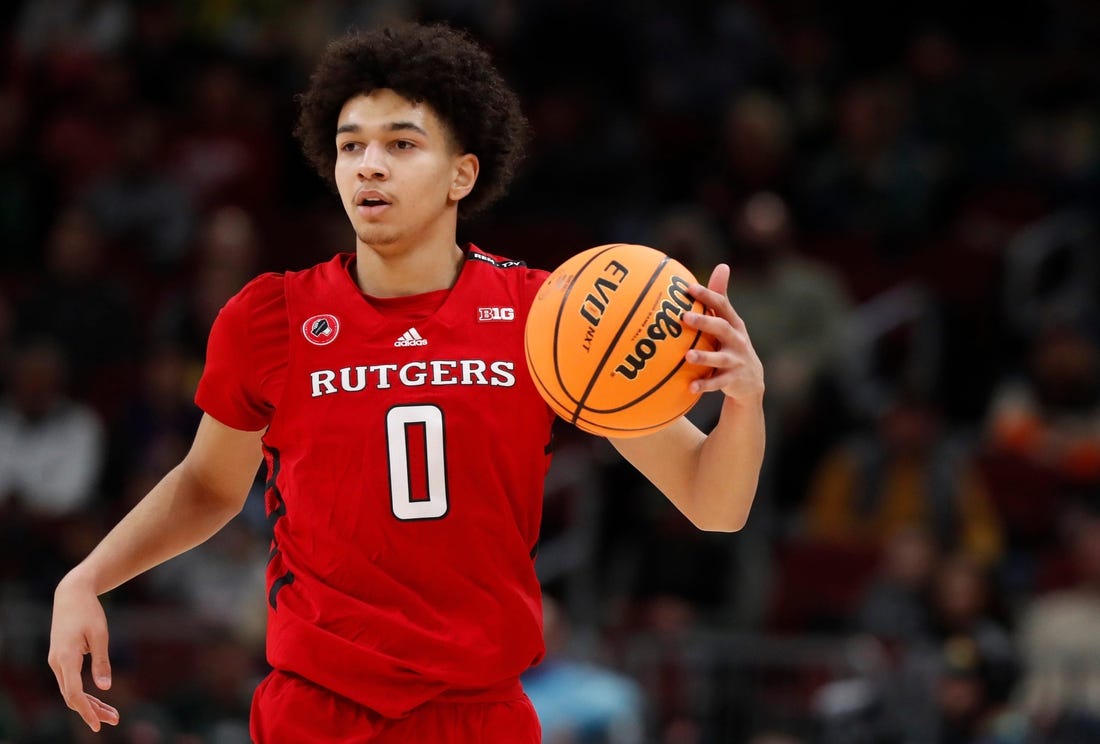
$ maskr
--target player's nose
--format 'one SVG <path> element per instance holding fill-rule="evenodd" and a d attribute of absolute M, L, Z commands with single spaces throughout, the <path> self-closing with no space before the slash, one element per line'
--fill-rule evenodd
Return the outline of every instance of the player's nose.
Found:
<path fill-rule="evenodd" d="M 385 180 L 389 175 L 389 169 L 387 161 L 385 147 L 379 143 L 370 143 L 363 148 L 361 157 L 358 166 L 358 175 L 361 180 Z"/>

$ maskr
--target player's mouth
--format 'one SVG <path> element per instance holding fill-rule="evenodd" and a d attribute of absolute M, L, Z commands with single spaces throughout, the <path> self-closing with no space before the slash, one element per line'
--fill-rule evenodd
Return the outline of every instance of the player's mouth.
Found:
<path fill-rule="evenodd" d="M 356 192 L 355 201 L 355 205 L 357 213 L 365 217 L 374 217 L 379 215 L 388 209 L 392 204 L 392 200 L 386 195 L 379 191 L 373 190 Z"/>

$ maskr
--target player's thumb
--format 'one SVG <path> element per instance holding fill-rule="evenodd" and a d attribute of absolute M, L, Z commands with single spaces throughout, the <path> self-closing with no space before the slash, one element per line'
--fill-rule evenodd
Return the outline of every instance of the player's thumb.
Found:
<path fill-rule="evenodd" d="M 89 635 L 89 641 L 91 660 L 91 671 L 94 682 L 99 689 L 106 690 L 111 687 L 111 668 L 108 653 L 108 634 L 105 627 Z"/>
<path fill-rule="evenodd" d="M 727 293 L 731 270 L 728 264 L 720 263 L 713 270 L 707 284 L 708 288 L 722 295 L 726 295 Z"/>

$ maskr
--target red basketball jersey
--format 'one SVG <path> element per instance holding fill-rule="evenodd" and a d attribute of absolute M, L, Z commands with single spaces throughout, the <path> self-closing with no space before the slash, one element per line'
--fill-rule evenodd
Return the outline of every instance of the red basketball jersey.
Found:
<path fill-rule="evenodd" d="M 268 655 L 270 663 L 388 716 L 398 717 L 424 701 L 516 687 L 517 676 L 543 654 L 540 592 L 534 569 L 553 416 L 531 382 L 524 360 L 523 331 L 528 308 L 546 274 L 471 247 L 457 282 L 433 312 L 414 320 L 399 310 L 381 312 L 361 294 L 351 274 L 354 256 L 342 255 L 305 271 L 262 275 L 226 304 L 212 330 L 207 365 L 195 400 L 212 417 L 238 429 L 263 429 L 268 473 L 266 506 L 274 531 L 268 573 Z"/>

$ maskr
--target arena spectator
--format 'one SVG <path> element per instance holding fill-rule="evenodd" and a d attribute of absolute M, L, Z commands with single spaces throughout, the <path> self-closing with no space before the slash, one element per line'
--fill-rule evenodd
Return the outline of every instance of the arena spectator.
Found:
<path fill-rule="evenodd" d="M 189 196 L 179 183 L 166 174 L 160 161 L 165 147 L 164 124 L 155 110 L 145 110 L 130 117 L 116 134 L 119 157 L 115 166 L 89 185 L 86 200 L 88 208 L 119 255 L 137 269 L 158 274 L 178 267 L 182 261 L 194 220 Z"/>
<path fill-rule="evenodd" d="M 921 395 L 903 394 L 884 407 L 877 417 L 873 431 L 861 432 L 835 447 L 823 461 L 811 485 L 805 512 L 805 530 L 810 539 L 882 547 L 897 530 L 916 527 L 928 531 L 943 548 L 963 550 L 987 567 L 997 560 L 1002 550 L 1001 525 L 965 440 L 947 432 L 933 404 Z"/>
<path fill-rule="evenodd" d="M 1023 677 L 1017 692 L 1021 705 L 1044 731 L 1066 725 L 1074 729 L 1096 731 L 1100 728 L 1100 635 L 1095 631 L 1100 625 L 1100 517 L 1094 508 L 1077 510 L 1066 526 L 1066 545 L 1075 567 L 1076 580 L 1070 587 L 1041 596 L 1023 610 L 1018 629 L 1018 641 L 1023 661 Z"/>
<path fill-rule="evenodd" d="M 1100 344 L 1078 325 L 1057 323 L 1047 327 L 1035 337 L 1030 349 L 1024 375 L 1003 380 L 992 401 L 987 422 L 990 448 L 1030 461 L 1055 473 L 1066 488 L 1100 485 Z"/>
<path fill-rule="evenodd" d="M 543 597 L 544 631 L 547 641 L 547 658 L 524 676 L 523 683 L 540 717 L 544 738 L 547 742 L 578 744 L 601 742 L 605 744 L 632 744 L 643 742 L 644 705 L 640 685 L 628 677 L 592 660 L 577 655 L 570 637 L 570 624 L 553 598 Z"/>
<path fill-rule="evenodd" d="M 69 383 L 72 393 L 106 411 L 112 410 L 126 392 L 130 366 L 139 353 L 138 317 L 132 302 L 133 293 L 121 276 L 113 274 L 100 227 L 87 210 L 73 205 L 59 213 L 53 224 L 44 247 L 45 265 L 41 276 L 27 288 L 16 306 L 15 333 L 20 339 L 46 335 L 57 340 L 65 355 L 70 372 Z"/>
<path fill-rule="evenodd" d="M 12 360 L 7 400 L 0 404 L 0 498 L 16 500 L 33 519 L 52 519 L 71 514 L 89 505 L 95 497 L 105 452 L 105 434 L 102 422 L 94 411 L 69 397 L 67 390 L 67 370 L 63 353 L 56 345 L 45 341 L 29 342 L 17 352 Z"/>

